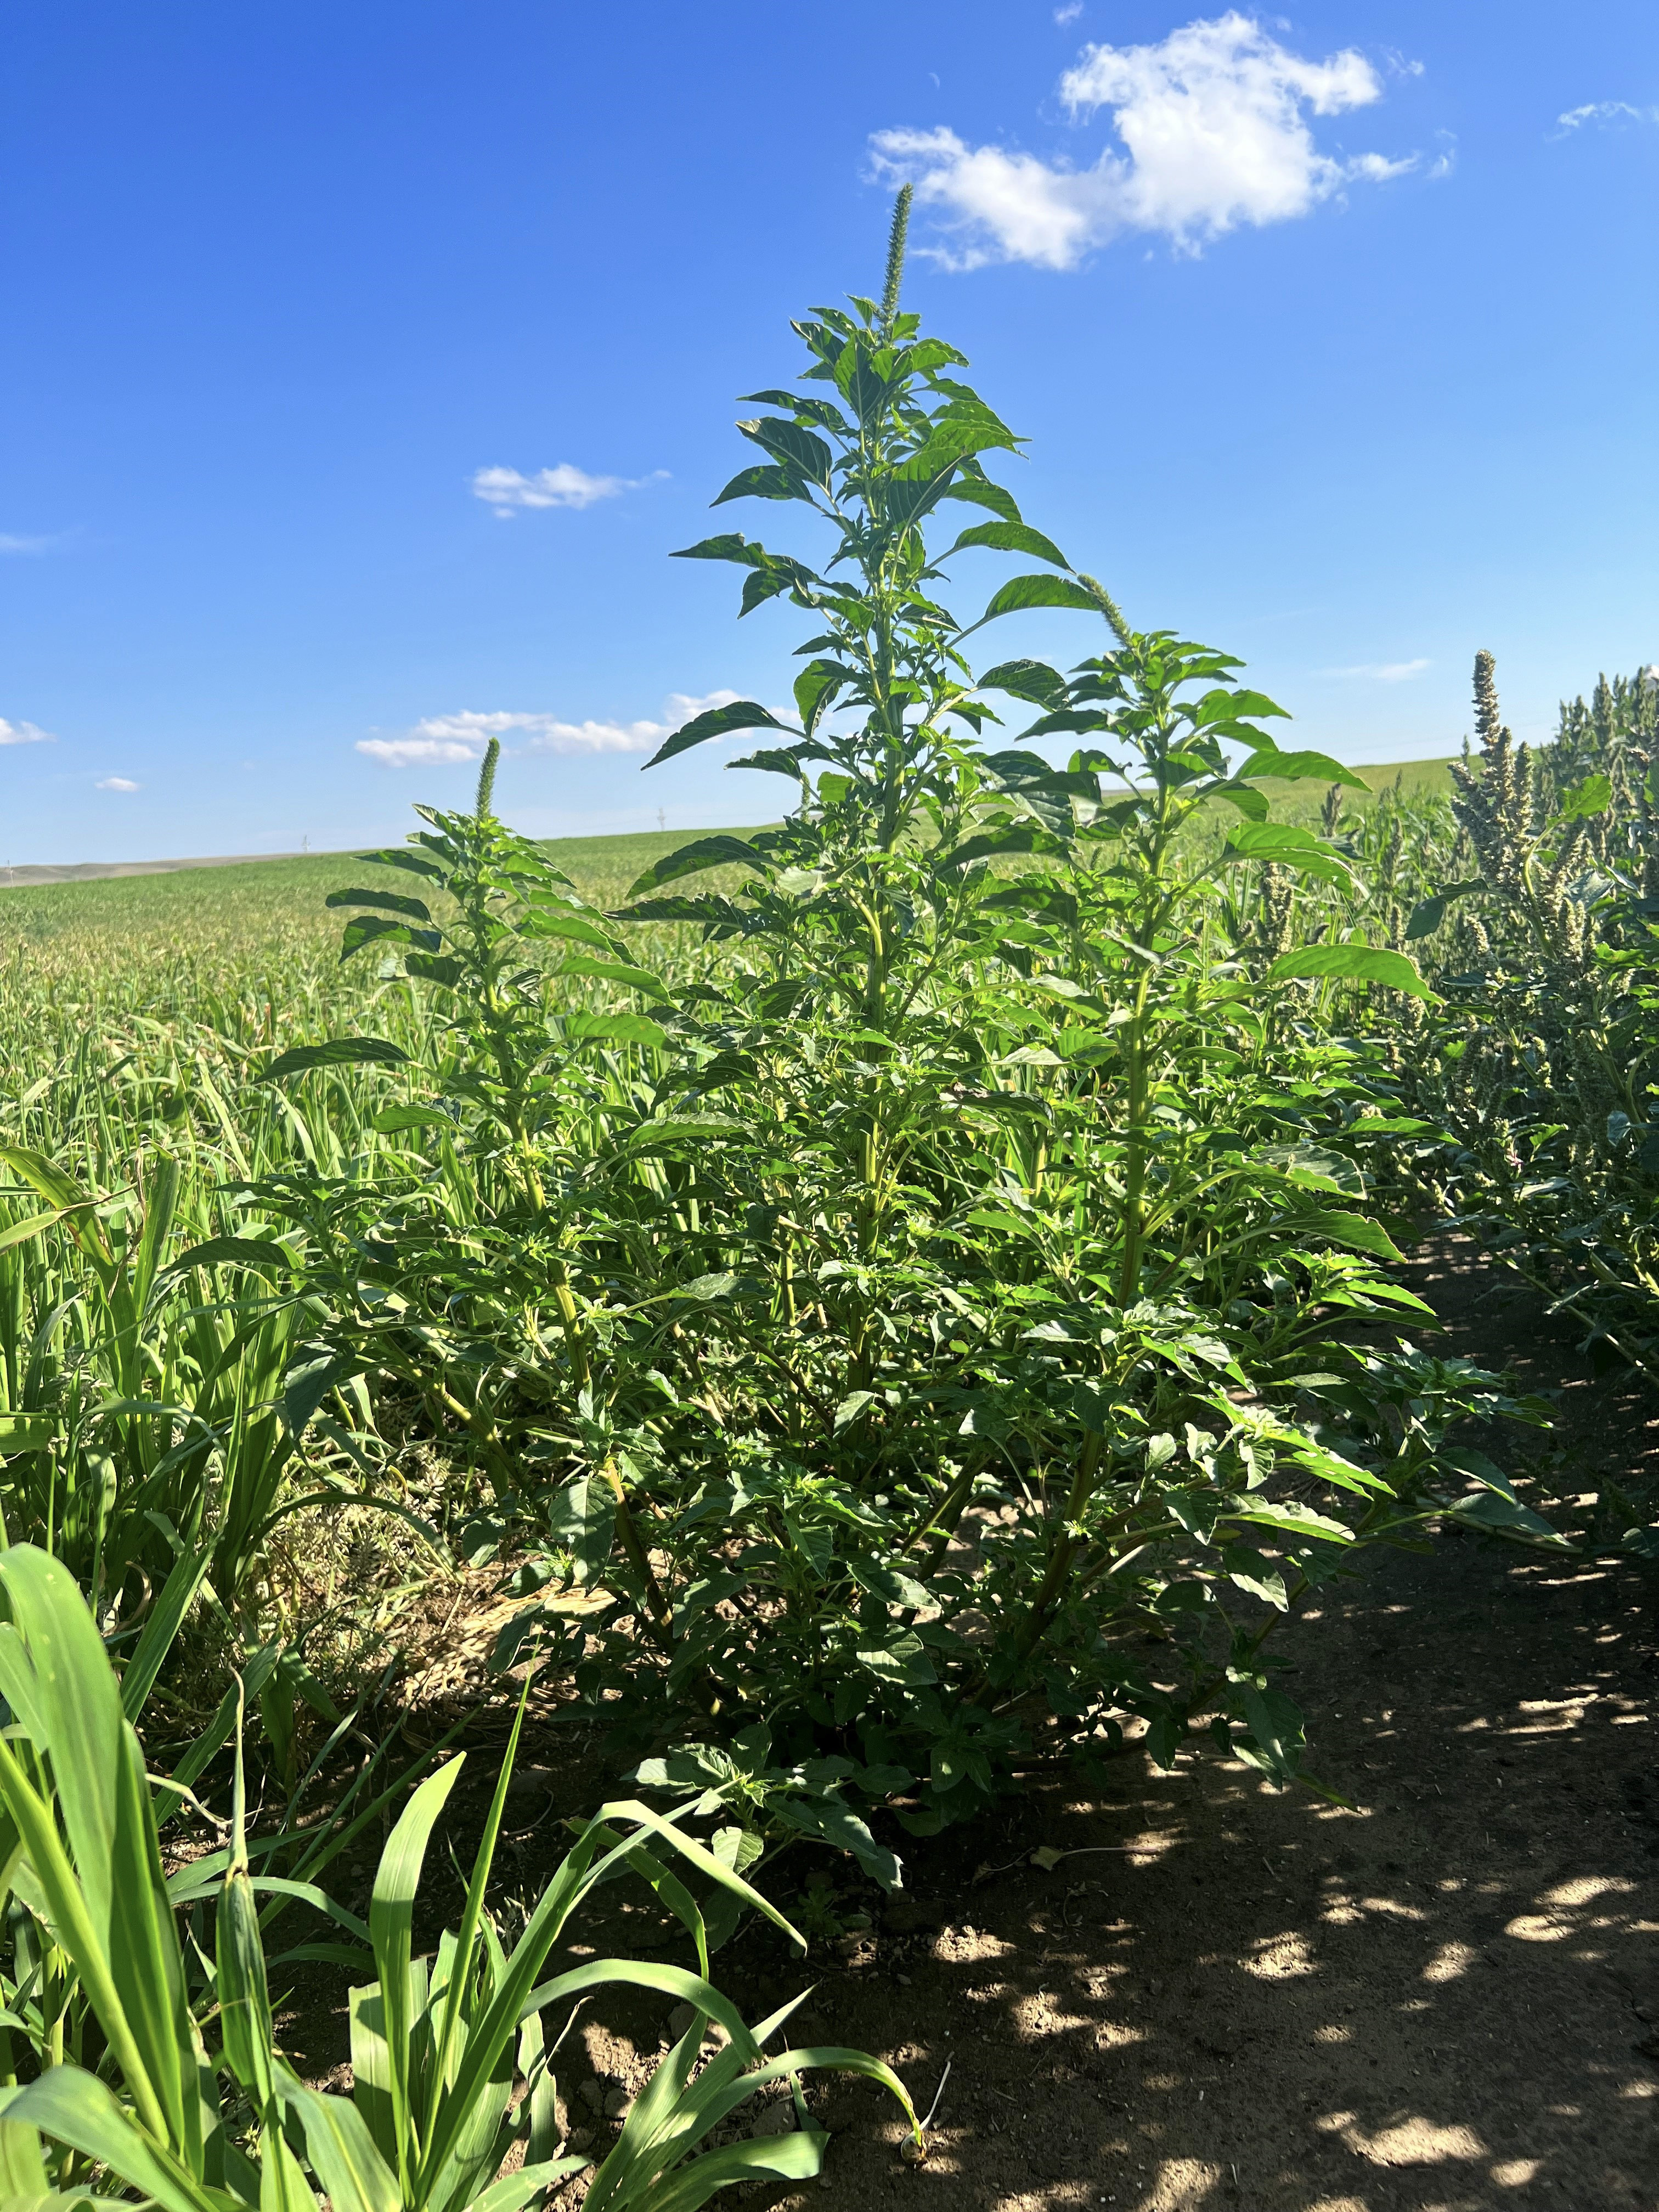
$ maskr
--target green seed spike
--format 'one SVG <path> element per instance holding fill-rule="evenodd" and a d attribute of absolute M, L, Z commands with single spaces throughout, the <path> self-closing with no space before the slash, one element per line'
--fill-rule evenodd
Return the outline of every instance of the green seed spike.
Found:
<path fill-rule="evenodd" d="M 1501 717 L 1495 681 L 1495 660 L 1491 652 L 1481 650 L 1475 656 L 1474 687 L 1477 734 L 1483 748 L 1497 744 L 1501 728 Z"/>
<path fill-rule="evenodd" d="M 474 810 L 475 817 L 482 820 L 492 811 L 493 787 L 501 751 L 500 738 L 491 736 L 481 765 Z"/>
<path fill-rule="evenodd" d="M 1117 605 L 1103 584 L 1091 576 L 1078 572 L 1078 580 L 1093 597 L 1121 647 L 1128 648 L 1133 635 Z"/>
<path fill-rule="evenodd" d="M 882 337 L 889 337 L 898 311 L 905 258 L 908 221 L 914 194 L 914 184 L 906 181 L 899 191 L 895 204 L 890 234 L 881 313 Z"/>

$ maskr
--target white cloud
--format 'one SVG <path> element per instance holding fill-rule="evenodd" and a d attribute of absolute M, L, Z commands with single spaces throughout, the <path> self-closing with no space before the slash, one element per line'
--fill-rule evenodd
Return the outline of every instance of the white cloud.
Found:
<path fill-rule="evenodd" d="M 52 541 L 46 536 L 27 536 L 0 532 L 0 556 L 35 554 L 46 550 Z"/>
<path fill-rule="evenodd" d="M 1603 127 L 1623 125 L 1632 121 L 1659 121 L 1659 108 L 1641 108 L 1621 100 L 1606 100 L 1583 104 L 1559 115 L 1554 137 L 1563 137 L 1590 124 Z"/>
<path fill-rule="evenodd" d="M 480 750 L 463 742 L 412 738 L 405 739 L 368 739 L 357 741 L 356 750 L 391 769 L 477 762 Z"/>
<path fill-rule="evenodd" d="M 1066 4 L 1056 7 L 1054 10 L 1053 19 L 1056 25 L 1064 27 L 1079 18 L 1084 11 L 1084 0 L 1066 0 Z"/>
<path fill-rule="evenodd" d="M 665 720 L 641 720 L 629 724 L 590 720 L 574 724 L 549 714 L 464 711 L 422 720 L 407 737 L 392 739 L 373 738 L 357 741 L 356 750 L 391 769 L 477 762 L 491 737 L 520 739 L 514 750 L 521 753 L 596 754 L 654 751 L 669 735 L 698 714 L 735 701 L 740 695 L 726 690 L 700 696 L 674 694 L 665 702 Z"/>
<path fill-rule="evenodd" d="M 1365 679 L 1386 683 L 1396 683 L 1412 679 L 1425 672 L 1432 664 L 1425 657 L 1406 661 L 1383 664 L 1364 664 L 1329 669 L 1319 672 L 1324 677 L 1343 679 Z"/>
<path fill-rule="evenodd" d="M 110 776 L 98 781 L 95 787 L 100 790 L 127 793 L 137 792 L 142 787 L 137 782 L 118 776 Z"/>
<path fill-rule="evenodd" d="M 481 468 L 474 473 L 471 487 L 475 495 L 489 503 L 500 519 L 510 519 L 516 509 L 582 508 L 667 477 L 668 471 L 659 470 L 640 480 L 592 475 L 570 464 L 562 463 L 528 474 L 504 466 Z"/>
<path fill-rule="evenodd" d="M 52 743 L 57 741 L 53 735 L 27 721 L 14 723 L 0 716 L 0 747 L 41 743 Z"/>
<path fill-rule="evenodd" d="M 1074 268 L 1089 250 L 1127 230 L 1164 235 L 1188 252 L 1243 223 L 1258 225 L 1302 216 L 1352 181 L 1382 182 L 1417 167 L 1417 156 L 1395 161 L 1374 153 L 1340 158 L 1318 148 L 1307 120 L 1370 106 L 1382 95 L 1382 76 L 1364 56 L 1350 48 L 1316 63 L 1296 56 L 1245 15 L 1231 12 L 1176 29 L 1157 46 L 1090 46 L 1061 80 L 1060 94 L 1076 118 L 1107 109 L 1123 151 L 1109 149 L 1085 170 L 996 146 L 970 147 L 949 129 L 882 131 L 872 139 L 876 173 L 891 184 L 913 178 L 919 201 L 936 212 L 952 240 L 935 255 L 957 270 L 1012 259 L 1060 270 Z"/>

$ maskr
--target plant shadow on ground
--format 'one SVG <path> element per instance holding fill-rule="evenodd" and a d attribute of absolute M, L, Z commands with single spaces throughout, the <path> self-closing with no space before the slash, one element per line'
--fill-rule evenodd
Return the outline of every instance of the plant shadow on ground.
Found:
<path fill-rule="evenodd" d="M 1036 2212 L 1102 2203 L 1140 2212 L 1486 2212 L 1492 2207 L 1644 2208 L 1659 2205 L 1659 1786 L 1651 1729 L 1659 1679 L 1659 1589 L 1650 1570 L 1590 1545 L 1569 1559 L 1450 1535 L 1426 1556 L 1394 1556 L 1327 1592 L 1322 1620 L 1291 1625 L 1282 1644 L 1317 1740 L 1317 1771 L 1355 1802 L 1354 1812 L 1269 1789 L 1251 1770 L 1206 1755 L 1166 1776 L 1126 1757 L 1102 1790 L 1059 1766 L 1034 1766 L 1024 1792 L 977 1824 L 911 1849 L 904 1893 L 839 1893 L 841 1918 L 870 1909 L 874 1925 L 818 1936 L 805 1965 L 750 1929 L 719 1957 L 714 1975 L 753 2018 L 811 1983 L 797 2040 L 863 2045 L 894 2062 L 923 2109 L 951 2062 L 927 2166 L 900 2163 L 901 2126 L 863 2084 L 828 2082 L 809 2100 L 837 2137 L 817 2185 L 744 2194 L 756 2204 Z M 1659 1474 L 1659 1407 L 1625 1373 L 1594 1379 L 1564 1332 L 1453 1239 L 1442 1239 L 1413 1271 L 1447 1322 L 1449 1350 L 1515 1367 L 1529 1388 L 1566 1377 L 1552 1453 L 1565 1499 Z M 610 2136 L 603 2106 L 638 2085 L 666 2040 L 659 2002 L 583 2014 L 562 2081 L 599 2151 Z M 593 1743 L 561 1729 L 529 1755 L 547 1810 L 519 1824 L 514 1878 L 531 1894 L 559 1846 L 559 1817 L 604 1788 Z M 657 1915 L 642 1890 L 574 1934 L 591 1948 L 653 1948 Z M 1034 1865 L 1042 1850 L 1080 1855 Z"/>

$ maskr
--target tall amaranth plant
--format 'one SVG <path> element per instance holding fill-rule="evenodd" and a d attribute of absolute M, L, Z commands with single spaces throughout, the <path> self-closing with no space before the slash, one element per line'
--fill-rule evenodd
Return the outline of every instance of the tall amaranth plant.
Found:
<path fill-rule="evenodd" d="M 1445 1453 L 1448 1425 L 1490 1384 L 1417 1355 L 1353 1348 L 1346 1325 L 1421 1310 L 1387 1273 L 1395 1247 L 1366 1202 L 1371 1160 L 1401 1117 L 1372 1059 L 1319 1018 L 1351 993 L 1425 990 L 1409 957 L 1351 930 L 1261 957 L 1250 883 L 1347 884 L 1352 857 L 1317 831 L 1271 820 L 1262 778 L 1354 781 L 1332 760 L 1274 744 L 1274 702 L 1240 685 L 1233 659 L 1164 631 L 1138 632 L 988 472 L 1021 442 L 902 302 L 902 202 L 882 295 L 804 318 L 799 388 L 757 392 L 739 429 L 759 455 L 721 492 L 811 518 L 811 558 L 725 531 L 685 552 L 741 569 L 743 613 L 786 601 L 805 617 L 793 719 L 746 700 L 697 717 L 667 739 L 659 761 L 743 730 L 763 735 L 743 764 L 787 777 L 796 803 L 775 830 L 694 840 L 648 870 L 620 913 L 593 915 L 490 815 L 432 817 L 406 860 L 454 908 L 358 894 L 348 942 L 409 943 L 415 984 L 448 994 L 444 1107 L 399 1107 L 415 1138 L 438 1115 L 459 1237 L 417 1176 L 367 1234 L 361 1193 L 331 1197 L 313 1216 L 362 1364 L 442 1384 L 519 1538 L 536 1537 L 501 1660 L 551 1655 L 660 1782 L 710 1787 L 746 1827 L 826 1838 L 890 1881 L 897 1867 L 866 1817 L 884 1800 L 921 1832 L 975 1812 L 1037 1737 L 1099 1753 L 1141 1728 L 1167 1764 L 1202 1724 L 1276 1778 L 1300 1771 L 1302 1722 L 1270 1671 L 1266 1631 L 1358 1546 L 1416 1529 L 1444 1506 L 1528 1525 L 1495 1468 Z M 1069 673 L 1026 657 L 974 669 L 979 629 L 1031 609 L 1081 614 L 1104 647 Z M 527 954 L 535 935 L 599 944 L 561 969 L 641 992 L 649 1014 L 570 1016 Z M 705 962 L 674 980 L 628 960 L 617 932 L 674 922 L 702 926 Z M 981 551 L 1034 562 L 963 618 L 948 605 L 954 563 Z"/>

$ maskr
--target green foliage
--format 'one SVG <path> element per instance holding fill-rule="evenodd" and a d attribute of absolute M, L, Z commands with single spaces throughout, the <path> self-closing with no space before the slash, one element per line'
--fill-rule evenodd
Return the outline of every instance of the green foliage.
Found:
<path fill-rule="evenodd" d="M 1316 1781 L 1270 1644 L 1275 1626 L 1371 1548 L 1443 1528 L 1552 1548 L 1562 1540 L 1458 1424 L 1542 1421 L 1545 1409 L 1415 1340 L 1432 1320 L 1393 1270 L 1432 1204 L 1453 1210 L 1640 1359 L 1658 1277 L 1650 692 L 1611 685 L 1532 757 L 1502 731 L 1488 665 L 1477 690 L 1482 762 L 1383 785 L 1273 737 L 1284 712 L 1211 647 L 1133 624 L 991 473 L 1021 442 L 902 304 L 902 199 L 881 296 L 803 318 L 796 384 L 749 395 L 749 461 L 714 503 L 765 499 L 800 550 L 722 531 L 683 553 L 740 571 L 739 613 L 801 616 L 793 713 L 739 700 L 690 720 L 656 757 L 756 732 L 744 764 L 784 778 L 789 811 L 768 828 L 633 841 L 629 868 L 535 844 L 499 818 L 492 744 L 469 812 L 427 809 L 404 846 L 248 874 L 15 892 L 0 903 L 0 1037 L 14 1075 L 0 1117 L 0 1688 L 14 1724 L 0 1746 L 9 1963 L 0 1968 L 0 2075 L 8 2075 L 0 2177 L 22 2203 L 126 2187 L 167 2206 L 510 2207 L 566 2172 L 543 2008 L 613 1979 L 684 1996 L 696 2014 L 588 2185 L 590 2207 L 693 2207 L 727 2183 L 815 2173 L 817 2132 L 712 2142 L 740 2100 L 822 2063 L 891 2077 L 855 2052 L 762 2053 L 786 2015 L 748 2029 L 707 1980 L 783 1849 L 816 1845 L 894 1887 L 902 1841 L 981 1811 L 1032 1750 L 1066 1745 L 1085 1767 L 1138 1740 L 1161 1766 L 1213 1742 L 1278 1782 Z M 388 1736 L 323 1816 L 301 1815 L 377 1693 L 319 1675 L 314 1597 L 283 1565 L 320 1516 L 351 1506 L 416 1539 L 416 1581 L 450 1548 L 521 1601 L 495 1651 L 500 1671 L 562 1674 L 644 1792 L 588 1822 L 510 1949 L 489 1911 L 505 1768 L 455 1930 L 422 1962 L 411 1942 L 427 1850 L 459 1762 L 396 1773 Z M 550 1944 L 597 1881 L 637 1872 L 690 1931 L 698 1972 L 608 1960 L 538 1983 Z M 269 1977 L 300 1957 L 352 1971 L 353 2097 L 307 2088 L 276 2048 Z M 1084 617 L 1076 665 L 980 653 L 980 630 L 1034 612 Z M 397 1808 L 366 1923 L 330 1901 L 320 1880 L 352 1838 Z M 232 1843 L 195 1860 L 158 1838 L 229 1789 Z M 249 1839 L 240 1798 L 244 1705 L 280 1818 Z M 272 1951 L 278 1917 L 303 1906 L 333 1916 L 329 1938 Z M 850 1925 L 822 1873 L 804 1878 L 813 1927 Z"/>
<path fill-rule="evenodd" d="M 469 1438 L 502 1531 L 532 1545 L 498 1661 L 567 1666 L 655 1788 L 706 1786 L 732 1808 L 734 1835 L 828 1840 L 890 1883 L 898 1867 L 868 1819 L 886 1801 L 919 1832 L 981 1808 L 1039 1727 L 1098 1752 L 1137 1721 L 1165 1765 L 1204 1722 L 1280 1780 L 1301 1771 L 1302 1727 L 1260 1656 L 1263 1627 L 1364 1546 L 1417 1528 L 1465 1486 L 1442 1446 L 1489 1384 L 1431 1362 L 1414 1403 L 1420 1455 L 1400 1458 L 1391 1357 L 1356 1352 L 1348 1331 L 1422 1310 L 1387 1273 L 1397 1249 L 1366 1202 L 1376 1148 L 1402 1125 L 1380 1066 L 1334 1019 L 1357 992 L 1429 994 L 1408 957 L 1358 932 L 1264 951 L 1255 885 L 1358 897 L 1352 844 L 1270 815 L 1257 780 L 1358 781 L 1320 755 L 1280 751 L 1265 725 L 1283 710 L 1238 683 L 1236 660 L 1167 631 L 1134 632 L 1101 585 L 1079 574 L 1015 579 L 965 624 L 942 603 L 953 556 L 990 550 L 1066 564 L 984 466 L 1018 441 L 890 294 L 801 321 L 805 392 L 765 391 L 739 430 L 767 456 L 720 495 L 805 508 L 831 548 L 816 564 L 728 532 L 686 550 L 743 569 L 742 613 L 785 599 L 809 617 L 793 724 L 750 702 L 696 717 L 657 757 L 757 727 L 769 742 L 744 763 L 788 776 L 798 803 L 778 829 L 701 839 L 656 860 L 607 920 L 489 814 L 434 815 L 407 852 L 371 856 L 425 878 L 435 905 L 356 891 L 343 951 L 402 947 L 402 974 L 434 990 L 442 1091 L 376 1123 L 395 1137 L 372 1176 L 268 1177 L 257 1194 L 304 1242 L 307 1290 L 352 1370 L 399 1382 Z M 1113 642 L 1069 673 L 1026 658 L 974 672 L 964 641 L 987 621 L 1034 605 L 1087 611 Z M 644 965 L 616 931 L 701 923 L 708 957 L 693 981 Z M 650 1008 L 585 1018 L 552 1011 L 549 987 L 580 961 Z M 935 556 L 926 532 L 947 498 L 994 514 Z M 994 740 L 1010 700 L 1037 711 L 1014 738 Z M 729 889 L 661 895 L 715 868 Z M 563 969 L 529 957 L 554 939 Z"/>
<path fill-rule="evenodd" d="M 1659 1144 L 1651 1134 L 1659 1085 L 1659 848 L 1651 761 L 1659 724 L 1659 690 L 1651 677 L 1599 683 L 1593 702 L 1564 705 L 1556 740 L 1535 751 L 1516 744 L 1502 721 L 1491 656 L 1479 656 L 1474 674 L 1480 757 L 1457 770 L 1451 821 L 1421 842 L 1419 866 L 1438 867 L 1442 879 L 1413 911 L 1405 934 L 1423 946 L 1443 999 L 1431 1016 L 1413 1015 L 1393 1045 L 1403 1097 L 1445 1129 L 1450 1141 L 1429 1169 L 1443 1201 L 1459 1220 L 1584 1322 L 1587 1334 L 1659 1375 Z"/>
<path fill-rule="evenodd" d="M 854 2051 L 794 2049 L 764 2057 L 793 2005 L 752 2029 L 708 1982 L 703 1915 L 670 1860 L 794 1930 L 726 1864 L 672 1819 L 627 1802 L 601 1807 L 552 1875 L 509 1952 L 489 1917 L 484 1899 L 510 1778 L 512 1747 L 499 1775 L 458 1930 L 443 1936 L 432 1959 L 415 1957 L 410 1937 L 428 1842 L 464 1762 L 438 1767 L 411 1795 L 382 1850 L 367 1927 L 313 1887 L 297 1887 L 372 1952 L 375 1979 L 350 1990 L 353 2090 L 349 2099 L 311 2089 L 292 2071 L 275 2034 L 258 1893 L 296 1888 L 254 1875 L 245 1832 L 240 1765 L 229 1848 L 164 1876 L 149 1780 L 117 1680 L 80 1594 L 62 1565 L 25 1546 L 0 1553 L 0 1581 L 9 1617 L 0 1628 L 0 1687 L 16 1725 L 0 1746 L 0 1849 L 41 1941 L 72 1960 L 106 2047 L 96 2070 L 51 2047 L 34 2080 L 0 2090 L 0 2143 L 19 2204 L 104 2196 L 112 2179 L 171 2212 L 308 2207 L 320 2189 L 338 2212 L 511 2212 L 591 2161 L 562 2147 L 553 2062 L 542 2015 L 596 1988 L 628 1984 L 690 2003 L 693 2023 L 635 2101 L 617 2142 L 593 2174 L 585 2202 L 623 2212 L 681 2212 L 736 2182 L 811 2177 L 820 2169 L 825 2140 L 799 2103 L 799 2075 L 823 2066 L 860 2073 L 884 2085 L 916 2123 L 904 2087 L 882 2063 Z M 693 1936 L 702 1972 L 605 1957 L 540 1981 L 546 1958 L 586 1897 L 627 1868 L 644 1878 Z M 732 2110 L 776 2081 L 792 2086 L 802 2124 L 793 2134 L 714 2148 L 702 2147 Z M 216 1944 L 199 1997 L 176 1922 L 179 1904 L 217 1886 Z M 701 2070 L 698 2052 L 711 2021 L 727 2039 Z"/>

